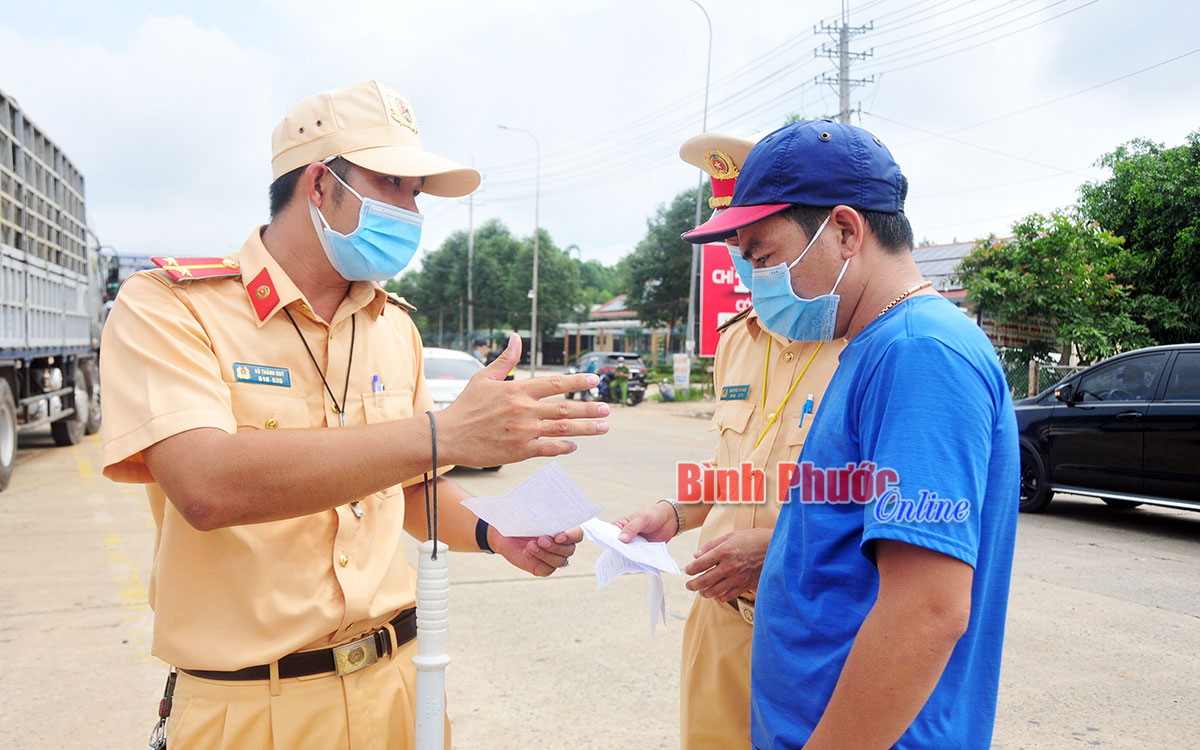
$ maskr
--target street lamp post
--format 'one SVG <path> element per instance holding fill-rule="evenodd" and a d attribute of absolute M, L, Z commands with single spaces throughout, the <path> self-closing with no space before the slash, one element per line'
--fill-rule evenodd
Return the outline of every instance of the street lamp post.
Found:
<path fill-rule="evenodd" d="M 532 283 L 531 298 L 532 296 L 530 371 L 531 377 L 536 377 L 537 358 L 539 350 L 538 311 L 538 265 L 540 228 L 539 219 L 540 189 L 540 144 L 534 134 L 527 130 L 500 125 L 501 129 L 524 133 L 530 136 L 535 143 L 536 157 L 535 188 L 535 226 L 533 256 Z"/>
<path fill-rule="evenodd" d="M 696 292 L 698 271 L 701 248 L 699 244 L 693 244 L 689 282 L 689 290 L 687 324 L 687 330 L 685 338 L 685 345 L 689 362 L 695 351 L 695 324 Z M 704 7 L 696 0 L 689 0 L 701 10 L 708 26 L 708 49 L 706 65 L 706 78 L 704 106 L 702 124 L 702 132 L 707 132 L 707 115 L 711 66 L 712 36 L 712 28 L 711 21 Z M 696 199 L 695 222 L 697 226 L 701 223 L 701 206 L 705 173 L 701 172 L 698 181 L 698 186 Z"/>

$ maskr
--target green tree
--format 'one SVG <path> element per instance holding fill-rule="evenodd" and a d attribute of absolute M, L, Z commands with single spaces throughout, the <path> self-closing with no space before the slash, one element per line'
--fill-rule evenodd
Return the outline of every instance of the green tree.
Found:
<path fill-rule="evenodd" d="M 552 336 L 557 326 L 570 319 L 580 296 L 580 264 L 555 245 L 548 231 L 542 228 L 539 234 L 538 265 L 538 325 L 543 337 Z M 515 307 L 510 313 L 510 319 L 515 327 L 526 328 L 530 325 L 531 302 L 527 296 L 532 288 L 533 242 L 531 237 L 522 241 L 513 262 L 507 267 L 504 281 L 506 297 Z"/>
<path fill-rule="evenodd" d="M 585 322 L 593 305 L 604 303 L 616 296 L 625 286 L 622 280 L 622 271 L 616 266 L 606 266 L 596 259 L 583 262 L 577 261 L 580 274 L 580 291 L 575 303 L 570 319 L 575 322 Z"/>
<path fill-rule="evenodd" d="M 440 247 L 424 256 L 420 270 L 410 270 L 398 280 L 389 281 L 385 287 L 400 294 L 419 309 L 413 319 L 426 338 L 431 338 L 438 331 L 440 314 L 443 329 L 447 332 L 458 332 L 461 318 L 465 321 L 467 293 L 467 236 L 465 231 L 456 231 L 446 238 Z M 476 331 L 504 330 L 512 327 L 511 318 L 521 305 L 527 305 L 523 292 L 518 296 L 507 282 L 509 270 L 520 253 L 522 243 L 497 219 L 482 224 L 476 231 L 472 267 Z M 474 332 L 466 332 L 469 338 Z"/>
<path fill-rule="evenodd" d="M 1161 343 L 1181 343 L 1200 340 L 1200 209 L 1200 130 L 1189 135 L 1186 144 L 1172 149 L 1146 140 L 1130 141 L 1100 159 L 1099 164 L 1113 170 L 1112 178 L 1082 186 L 1080 206 L 1083 213 L 1125 240 L 1125 245 L 1136 260 L 1118 272 L 1118 280 L 1128 285 L 1154 341 Z"/>
<path fill-rule="evenodd" d="M 650 327 L 665 325 L 673 326 L 686 319 L 692 251 L 692 246 L 680 238 L 681 234 L 695 226 L 696 188 L 678 193 L 669 205 L 660 205 L 653 218 L 647 220 L 647 233 L 628 257 L 628 273 L 625 284 L 629 307 L 636 311 L 643 325 Z M 711 194 L 711 185 L 706 182 L 703 195 L 705 205 Z"/>
<path fill-rule="evenodd" d="M 532 237 L 517 239 L 500 220 L 490 220 L 476 229 L 473 259 L 474 331 L 464 331 L 469 339 L 483 332 L 528 328 L 531 319 L 532 257 Z M 412 270 L 386 285 L 389 290 L 399 293 L 419 309 L 413 318 L 425 337 L 432 340 L 439 328 L 439 314 L 442 328 L 446 333 L 457 333 L 466 316 L 467 252 L 467 233 L 461 230 L 453 233 L 435 250 L 425 255 L 420 270 Z M 540 234 L 539 253 L 539 324 L 543 337 L 552 335 L 557 326 L 570 318 L 580 298 L 580 264 L 555 245 L 548 232 L 543 229 Z"/>
<path fill-rule="evenodd" d="M 958 272 L 971 300 L 995 316 L 1000 324 L 1014 324 L 1040 319 L 1051 322 L 1065 354 L 1072 342 L 1085 362 L 1152 343 L 1149 331 L 1136 314 L 1138 307 L 1129 297 L 1129 288 L 1117 281 L 1118 275 L 1127 273 L 1135 258 L 1121 247 L 1122 239 L 1073 213 L 1058 211 L 1049 216 L 1034 214 L 1014 224 L 1012 240 L 1004 244 L 993 236 L 977 242 L 975 249 L 963 259 Z M 1051 351 L 1051 345 L 1036 343 L 1008 356 L 1019 361 L 1043 357 Z"/>

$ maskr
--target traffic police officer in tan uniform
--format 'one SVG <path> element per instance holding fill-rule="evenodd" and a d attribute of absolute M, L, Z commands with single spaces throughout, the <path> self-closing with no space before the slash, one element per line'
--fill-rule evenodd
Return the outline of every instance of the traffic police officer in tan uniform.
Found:
<path fill-rule="evenodd" d="M 434 415 L 422 368 L 422 343 L 403 299 L 388 297 L 378 282 L 396 275 L 411 258 L 419 238 L 418 193 L 461 197 L 478 187 L 478 172 L 425 151 L 408 99 L 373 81 L 317 94 L 298 103 L 273 132 L 272 221 L 252 232 L 238 253 L 216 258 L 158 258 L 161 269 L 139 273 L 124 283 L 107 324 L 102 352 L 105 476 L 146 485 L 157 533 L 149 596 L 155 615 L 153 654 L 180 670 L 167 730 L 170 748 L 412 748 L 415 698 L 415 571 L 406 560 L 402 534 L 427 539 L 424 473 L 433 476 L 459 462 L 488 466 L 572 451 L 570 437 L 605 433 L 606 404 L 540 400 L 595 384 L 594 374 L 503 383 L 519 356 L 519 339 L 470 383 L 457 402 Z M 578 529 L 535 539 L 503 538 L 459 504 L 467 493 L 445 479 L 435 480 L 440 490 L 439 538 L 458 551 L 495 551 L 516 567 L 542 577 L 565 565 L 582 535 Z"/>
<path fill-rule="evenodd" d="M 700 528 L 699 547 L 684 573 L 694 576 L 686 586 L 698 593 L 685 623 L 681 669 L 681 747 L 685 750 L 750 747 L 750 651 L 757 580 L 778 513 L 778 465 L 795 465 L 820 399 L 837 366 L 845 341 L 795 343 L 765 329 L 751 307 L 723 324 L 713 367 L 718 402 L 709 428 L 719 433 L 714 468 L 737 468 L 745 461 L 764 472 L 765 495 L 750 502 L 724 497 L 725 487 L 718 482 L 715 503 L 681 503 L 674 500 L 659 501 L 617 521 L 626 540 L 638 534 L 653 541 L 665 541 L 691 528 Z M 710 132 L 687 140 L 679 150 L 683 160 L 709 172 L 714 187 L 710 207 L 718 212 L 730 204 L 738 171 L 756 140 Z M 751 264 L 743 259 L 733 237 L 729 249 L 743 286 L 750 287 Z"/>

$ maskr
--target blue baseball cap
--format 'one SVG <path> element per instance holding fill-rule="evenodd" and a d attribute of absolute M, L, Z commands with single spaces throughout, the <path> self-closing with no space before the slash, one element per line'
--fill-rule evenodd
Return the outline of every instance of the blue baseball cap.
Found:
<path fill-rule="evenodd" d="M 696 243 L 719 241 L 734 235 L 737 230 L 797 204 L 820 207 L 846 205 L 856 209 L 890 213 L 902 213 L 907 186 L 899 167 L 888 150 L 876 136 L 858 127 L 829 120 L 793 122 L 767 135 L 750 152 L 740 172 L 730 206 L 707 221 L 682 235 L 683 239 Z"/>

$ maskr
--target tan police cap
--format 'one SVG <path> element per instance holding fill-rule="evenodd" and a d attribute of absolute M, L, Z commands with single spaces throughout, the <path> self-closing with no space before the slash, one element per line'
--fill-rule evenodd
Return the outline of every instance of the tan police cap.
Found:
<path fill-rule="evenodd" d="M 276 127 L 272 136 L 272 162 L 273 180 L 295 169 L 334 156 L 340 156 L 360 167 L 391 176 L 426 177 L 422 192 L 445 197 L 460 197 L 479 187 L 481 177 L 477 170 L 425 151 L 421 143 L 417 121 L 407 98 L 374 80 L 323 92 L 307 97 L 297 104 Z"/>
<path fill-rule="evenodd" d="M 750 151 L 765 133 L 760 133 L 748 138 L 719 133 L 706 133 L 692 137 L 684 142 L 680 149 L 680 156 L 684 161 L 705 171 L 712 178 L 713 196 L 709 202 L 712 209 L 718 210 L 729 206 L 740 169 Z"/>

